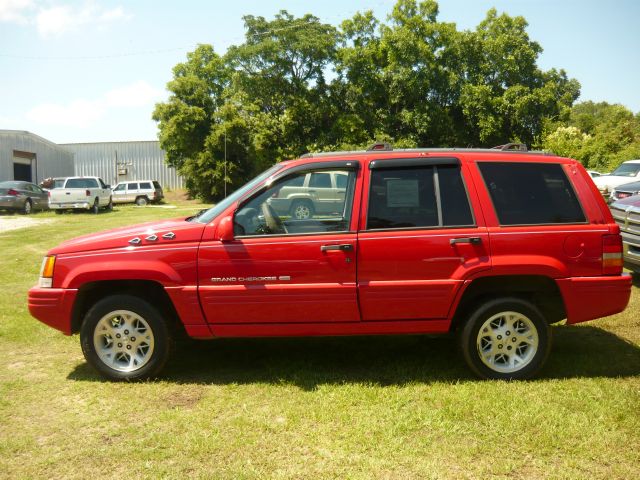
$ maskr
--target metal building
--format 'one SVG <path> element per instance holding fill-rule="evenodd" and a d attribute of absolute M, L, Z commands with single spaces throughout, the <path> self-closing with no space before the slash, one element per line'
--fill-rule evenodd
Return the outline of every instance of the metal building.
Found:
<path fill-rule="evenodd" d="M 113 186 L 122 181 L 143 179 L 158 180 L 164 188 L 178 189 L 184 187 L 184 181 L 176 172 L 174 168 L 168 167 L 165 161 L 165 153 L 160 147 L 158 141 L 133 141 L 127 142 L 72 143 L 62 145 L 67 149 L 75 153 L 75 175 L 97 176 Z"/>
<path fill-rule="evenodd" d="M 0 181 L 13 180 L 21 180 L 39 184 L 44 178 L 70 176 L 74 175 L 74 154 L 68 149 L 27 131 L 7 130 L 0 130 Z"/>

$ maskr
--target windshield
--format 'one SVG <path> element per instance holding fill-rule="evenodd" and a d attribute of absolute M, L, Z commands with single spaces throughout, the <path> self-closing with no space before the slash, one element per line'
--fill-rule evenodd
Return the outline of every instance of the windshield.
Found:
<path fill-rule="evenodd" d="M 610 175 L 631 177 L 635 177 L 640 170 L 640 163 L 628 163 L 626 164 L 622 164 Z"/>
<path fill-rule="evenodd" d="M 201 223 L 208 223 L 220 214 L 232 204 L 241 198 L 263 181 L 272 175 L 282 167 L 282 164 L 277 164 L 256 177 L 252 180 L 208 210 L 204 211 L 203 213 L 191 218 L 190 221 L 193 221 Z"/>

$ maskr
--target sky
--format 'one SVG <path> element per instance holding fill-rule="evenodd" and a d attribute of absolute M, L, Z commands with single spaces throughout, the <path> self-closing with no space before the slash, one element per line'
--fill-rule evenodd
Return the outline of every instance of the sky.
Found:
<path fill-rule="evenodd" d="M 232 1 L 204 0 L 156 1 L 148 0 L 0 0 L 0 129 L 27 130 L 57 143 L 141 140 L 157 139 L 157 124 L 150 118 L 155 104 L 167 98 L 166 84 L 172 77 L 172 68 L 200 43 L 212 44 L 217 53 L 223 54 L 230 45 L 242 43 L 244 35 L 242 16 L 249 14 L 272 18 L 282 8 L 297 16 L 311 13 L 325 22 L 336 25 L 360 11 L 373 10 L 378 19 L 385 19 L 396 1 L 390 0 L 297 0 L 236 0 Z M 623 104 L 635 112 L 640 112 L 640 92 L 637 86 L 640 75 L 640 0 L 441 0 L 439 20 L 456 23 L 459 29 L 474 29 L 492 6 L 512 16 L 523 15 L 529 23 L 528 34 L 545 49 L 537 62 L 542 69 L 561 68 L 582 84 L 580 99 Z"/>

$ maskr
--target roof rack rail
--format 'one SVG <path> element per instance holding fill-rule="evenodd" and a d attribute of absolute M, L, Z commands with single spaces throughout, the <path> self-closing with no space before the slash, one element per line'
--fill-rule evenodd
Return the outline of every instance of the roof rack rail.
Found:
<path fill-rule="evenodd" d="M 507 144 L 495 146 L 496 147 L 492 147 L 492 150 L 509 151 L 520 151 L 527 152 L 528 150 L 526 144 L 520 143 L 507 143 Z"/>
<path fill-rule="evenodd" d="M 393 148 L 390 143 L 386 142 L 376 142 L 368 147 L 365 151 L 391 151 L 394 149 Z"/>

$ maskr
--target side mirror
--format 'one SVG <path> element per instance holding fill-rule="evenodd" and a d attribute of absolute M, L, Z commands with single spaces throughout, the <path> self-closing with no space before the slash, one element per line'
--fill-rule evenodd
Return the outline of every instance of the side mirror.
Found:
<path fill-rule="evenodd" d="M 234 235 L 233 216 L 229 215 L 221 219 L 217 226 L 216 233 L 216 238 L 223 242 L 228 242 L 234 240 Z"/>

